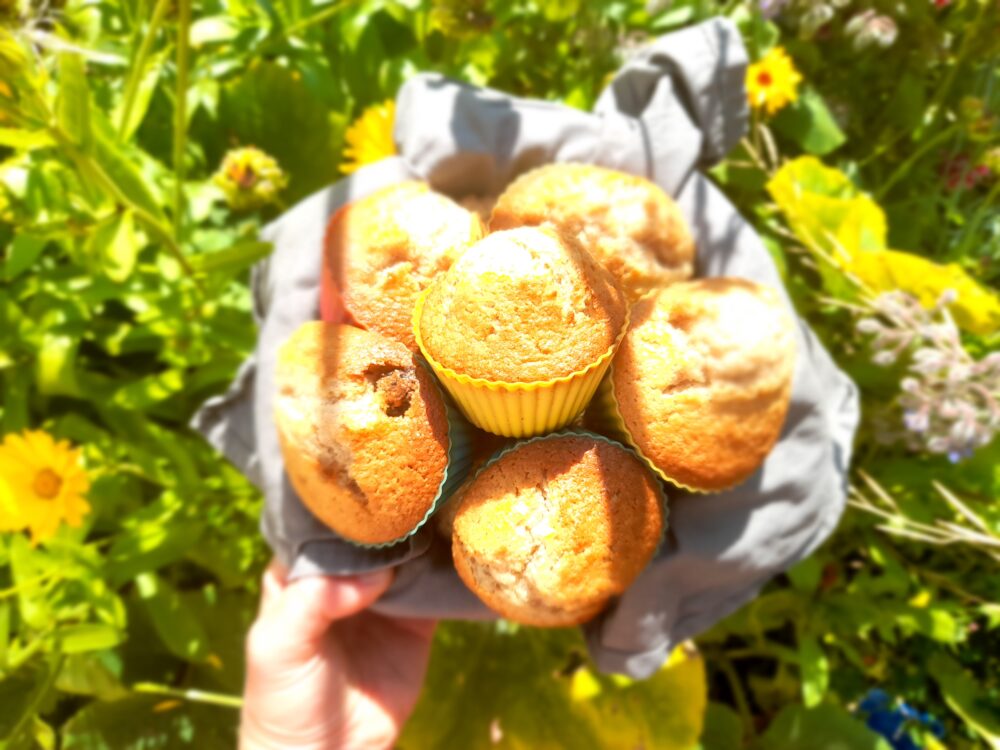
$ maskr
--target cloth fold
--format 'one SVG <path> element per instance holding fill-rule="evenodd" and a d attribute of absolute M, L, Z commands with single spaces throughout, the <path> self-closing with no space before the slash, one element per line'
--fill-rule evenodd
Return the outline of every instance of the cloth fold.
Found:
<path fill-rule="evenodd" d="M 417 178 L 452 196 L 494 195 L 522 171 L 550 162 L 583 161 L 647 176 L 675 196 L 698 241 L 697 276 L 739 275 L 783 290 L 779 273 L 758 236 L 701 170 L 719 161 L 741 137 L 748 121 L 743 84 L 747 56 L 735 27 L 720 18 L 661 37 L 641 51 L 615 75 L 590 114 L 554 103 L 522 99 L 425 73 L 409 80 L 398 93 L 395 133 L 399 156 L 370 165 L 303 201 L 264 229 L 263 238 L 275 244 L 273 255 L 255 269 L 252 279 L 255 313 L 260 329 L 258 346 L 227 392 L 204 404 L 193 424 L 265 493 L 262 533 L 293 576 L 355 573 L 391 566 L 399 568 L 392 587 L 374 606 L 381 613 L 410 617 L 485 619 L 495 616 L 457 579 L 447 543 L 429 525 L 399 545 L 379 550 L 361 549 L 337 537 L 307 512 L 286 478 L 271 413 L 276 349 L 299 324 L 317 318 L 324 231 L 332 214 L 343 205 L 394 182 Z M 798 358 L 791 405 L 781 439 L 758 473 L 736 488 L 707 497 L 671 493 L 670 532 L 656 559 L 622 597 L 583 629 L 598 668 L 645 678 L 660 666 L 674 644 L 701 631 L 751 599 L 768 580 L 807 555 L 831 533 L 845 505 L 847 466 L 859 414 L 856 387 L 836 366 L 811 331 L 802 323 L 797 330 Z"/>

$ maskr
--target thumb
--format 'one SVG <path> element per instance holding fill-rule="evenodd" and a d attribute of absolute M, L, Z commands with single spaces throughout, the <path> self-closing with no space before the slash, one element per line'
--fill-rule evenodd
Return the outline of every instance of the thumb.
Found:
<path fill-rule="evenodd" d="M 276 618 L 287 633 L 295 633 L 303 641 L 315 641 L 321 639 L 333 622 L 360 612 L 375 602 L 389 586 L 392 580 L 392 573 L 389 569 L 352 577 L 310 576 L 289 583 L 281 595 Z"/>

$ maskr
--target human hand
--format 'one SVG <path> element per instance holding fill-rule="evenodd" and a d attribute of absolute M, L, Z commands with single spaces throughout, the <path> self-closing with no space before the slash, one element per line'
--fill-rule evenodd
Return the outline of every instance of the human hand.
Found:
<path fill-rule="evenodd" d="M 416 702 L 426 672 L 434 621 L 387 618 L 366 610 L 389 586 L 393 575 L 388 571 L 342 578 L 316 576 L 289 582 L 277 562 L 272 564 L 264 575 L 260 612 L 247 637 L 247 674 L 240 731 L 240 750 L 340 750 L 348 748 L 391 748 Z"/>

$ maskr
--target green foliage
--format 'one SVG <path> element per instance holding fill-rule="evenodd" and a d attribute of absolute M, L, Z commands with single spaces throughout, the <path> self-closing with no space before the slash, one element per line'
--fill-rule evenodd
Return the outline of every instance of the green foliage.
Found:
<path fill-rule="evenodd" d="M 800 311 L 861 387 L 867 410 L 856 447 L 851 508 L 831 541 L 698 641 L 702 654 L 639 684 L 595 674 L 576 635 L 459 624 L 440 629 L 426 692 L 401 747 L 691 747 L 704 748 L 886 748 L 850 710 L 873 685 L 943 720 L 950 748 L 1000 747 L 1000 582 L 995 574 L 1000 538 L 1000 439 L 958 464 L 887 442 L 875 408 L 899 393 L 900 370 L 875 367 L 852 327 L 849 305 L 864 305 L 864 291 L 906 288 L 930 305 L 946 287 L 960 292 L 952 311 L 965 330 L 964 345 L 979 359 L 997 347 L 1000 228 L 997 171 L 982 173 L 998 146 L 998 4 L 984 0 L 905 3 L 785 3 L 767 20 L 755 2 L 604 0 L 562 3 L 545 0 L 370 0 L 340 3 L 160 0 L 153 2 L 67 0 L 0 7 L 0 394 L 0 435 L 35 427 L 83 447 L 92 483 L 85 522 L 34 548 L 21 534 L 0 533 L 0 746 L 49 748 L 232 747 L 237 717 L 229 699 L 242 689 L 242 637 L 255 613 L 259 576 L 268 554 L 257 531 L 258 494 L 186 427 L 199 403 L 224 388 L 255 342 L 247 269 L 270 252 L 257 230 L 279 210 L 338 177 L 345 129 L 364 107 L 389 98 L 416 71 L 433 70 L 475 83 L 588 109 L 624 57 L 650 37 L 724 11 L 737 23 L 755 61 L 774 45 L 784 45 L 804 77 L 797 101 L 770 119 L 755 115 L 749 135 L 712 174 L 761 234 Z M 289 179 L 276 205 L 237 214 L 211 179 L 228 151 L 252 145 L 271 155 Z M 891 19 L 898 35 L 886 47 L 859 40 L 856 16 L 869 9 Z M 807 15 L 821 5 L 826 22 L 817 27 Z"/>
<path fill-rule="evenodd" d="M 646 681 L 637 682 L 621 677 L 603 677 L 584 665 L 585 646 L 576 631 L 551 631 L 465 623 L 444 625 L 436 638 L 430 671 L 421 701 L 399 744 L 405 750 L 412 748 L 571 748 L 643 747 L 652 750 L 681 750 L 692 747 L 701 735 L 706 701 L 705 671 L 700 656 L 679 651 L 663 669 Z M 476 711 L 455 711 L 456 705 L 475 704 Z"/>

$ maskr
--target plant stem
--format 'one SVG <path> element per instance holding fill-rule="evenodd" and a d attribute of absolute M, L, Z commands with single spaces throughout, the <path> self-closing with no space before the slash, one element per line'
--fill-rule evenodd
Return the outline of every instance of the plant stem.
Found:
<path fill-rule="evenodd" d="M 891 175 L 879 188 L 875 193 L 875 199 L 881 201 L 895 183 L 902 179 L 917 161 L 921 158 L 932 148 L 942 141 L 950 137 L 961 127 L 957 124 L 953 124 L 926 141 L 905 161 Z"/>
<path fill-rule="evenodd" d="M 177 689 L 153 683 L 142 682 L 134 684 L 131 689 L 137 693 L 162 695 L 207 704 L 238 709 L 242 708 L 243 701 L 240 697 L 192 689 Z"/>
<path fill-rule="evenodd" d="M 288 27 L 282 32 L 281 37 L 291 37 L 314 25 L 325 22 L 336 15 L 347 6 L 351 4 L 355 0 L 342 0 L 334 3 L 329 7 L 316 13 L 315 14 Z"/>
<path fill-rule="evenodd" d="M 140 82 L 145 73 L 146 65 L 155 39 L 171 0 L 158 0 L 153 12 L 148 29 L 142 40 L 140 47 L 132 63 L 129 77 L 125 91 L 121 118 L 118 124 L 119 139 L 122 139 L 134 108 Z"/>
<path fill-rule="evenodd" d="M 185 174 L 184 166 L 187 132 L 187 95 L 189 72 L 189 43 L 191 19 L 191 0 L 178 0 L 177 74 L 174 119 L 173 158 L 175 185 L 173 211 L 173 220 L 174 238 L 178 243 L 182 242 L 185 207 L 184 182 Z"/>
<path fill-rule="evenodd" d="M 139 205 L 135 203 L 126 195 L 93 157 L 82 151 L 56 126 L 51 126 L 50 131 L 57 142 L 69 155 L 81 170 L 87 173 L 121 205 L 130 209 L 138 220 L 153 234 L 165 244 L 168 250 L 175 258 L 188 276 L 193 276 L 193 270 L 169 228 Z"/>
<path fill-rule="evenodd" d="M 752 738 L 756 733 L 753 721 L 753 716 L 739 677 L 728 658 L 720 653 L 713 661 L 724 674 L 733 694 L 733 698 L 743 722 L 745 735 Z"/>

